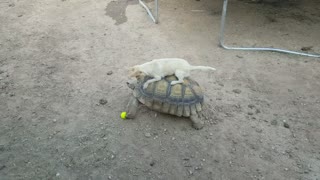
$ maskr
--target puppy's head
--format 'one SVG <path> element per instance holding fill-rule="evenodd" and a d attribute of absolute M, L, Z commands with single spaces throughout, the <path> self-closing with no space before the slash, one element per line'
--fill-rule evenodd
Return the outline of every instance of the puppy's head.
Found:
<path fill-rule="evenodd" d="M 132 66 L 134 67 L 130 67 L 129 70 L 129 77 L 133 77 L 137 78 L 141 77 L 145 75 L 140 69 L 138 66 Z"/>

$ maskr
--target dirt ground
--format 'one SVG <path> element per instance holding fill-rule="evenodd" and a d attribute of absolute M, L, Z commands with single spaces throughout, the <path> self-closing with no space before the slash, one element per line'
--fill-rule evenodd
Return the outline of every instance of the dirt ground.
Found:
<path fill-rule="evenodd" d="M 115 1 L 107 0 L 0 0 L 0 180 L 68 179 L 72 180 L 137 179 L 244 179 L 289 179 L 320 180 L 320 59 L 269 52 L 227 51 L 218 46 L 222 0 L 187 0 L 160 0 L 160 23 L 155 26 L 137 1 L 119 0 Z M 206 107 L 204 111 L 205 128 L 197 131 L 191 127 L 190 120 L 157 113 L 141 106 L 137 119 L 123 121 L 119 116 L 124 109 L 132 92 L 125 84 L 128 79 L 125 67 L 146 62 L 154 58 L 176 57 L 185 58 L 193 65 L 210 65 L 218 70 L 213 73 L 195 72 L 191 75 L 204 88 Z M 249 0 L 230 0 L 227 19 L 226 45 L 269 46 L 320 53 L 320 4 L 318 0 L 295 0 L 276 2 L 264 2 Z"/>

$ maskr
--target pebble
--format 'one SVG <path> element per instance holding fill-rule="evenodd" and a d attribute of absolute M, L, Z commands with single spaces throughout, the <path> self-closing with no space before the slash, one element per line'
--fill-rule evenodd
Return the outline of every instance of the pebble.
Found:
<path fill-rule="evenodd" d="M 154 166 L 155 165 L 155 161 L 153 159 L 150 163 L 150 166 Z"/>
<path fill-rule="evenodd" d="M 308 51 L 312 50 L 313 46 L 304 46 L 306 47 L 301 47 L 301 50 L 304 51 Z"/>
<path fill-rule="evenodd" d="M 150 133 L 145 133 L 145 137 L 149 137 L 147 138 L 151 137 L 151 134 Z"/>
<path fill-rule="evenodd" d="M 107 75 L 112 75 L 113 73 L 113 71 L 109 71 L 108 70 Z"/>
<path fill-rule="evenodd" d="M 284 122 L 283 125 L 285 128 L 290 128 L 289 124 L 286 122 Z"/>
<path fill-rule="evenodd" d="M 271 121 L 271 125 L 277 126 L 276 125 L 278 124 L 277 120 L 273 120 Z"/>
<path fill-rule="evenodd" d="M 248 115 L 253 115 L 253 113 L 252 112 L 248 112 Z"/>
<path fill-rule="evenodd" d="M 5 168 L 7 167 L 4 165 L 0 165 L 0 171 Z"/>
<path fill-rule="evenodd" d="M 255 107 L 253 104 L 249 104 L 248 106 L 251 110 L 252 109 Z"/>
<path fill-rule="evenodd" d="M 4 151 L 5 150 L 5 146 L 2 144 L 0 144 L 0 152 Z"/>
<path fill-rule="evenodd" d="M 241 92 L 241 90 L 239 89 L 234 89 L 233 92 L 237 94 L 240 94 Z"/>
<path fill-rule="evenodd" d="M 105 99 L 100 99 L 99 102 L 101 105 L 104 105 L 108 103 L 109 102 Z"/>
<path fill-rule="evenodd" d="M 55 119 L 53 119 L 54 124 L 56 122 L 58 121 Z"/>

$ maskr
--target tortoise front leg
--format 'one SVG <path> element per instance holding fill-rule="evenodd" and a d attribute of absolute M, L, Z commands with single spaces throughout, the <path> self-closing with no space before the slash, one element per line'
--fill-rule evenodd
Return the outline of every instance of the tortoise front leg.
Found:
<path fill-rule="evenodd" d="M 126 118 L 130 119 L 134 119 L 138 109 L 139 102 L 136 97 L 132 96 L 131 96 L 129 101 L 127 105 L 127 111 L 126 111 L 127 113 Z"/>
<path fill-rule="evenodd" d="M 202 118 L 199 118 L 197 114 L 194 114 L 190 116 L 190 118 L 192 122 L 192 127 L 196 129 L 197 130 L 199 130 L 203 128 L 204 126 L 204 122 L 200 119 Z"/>

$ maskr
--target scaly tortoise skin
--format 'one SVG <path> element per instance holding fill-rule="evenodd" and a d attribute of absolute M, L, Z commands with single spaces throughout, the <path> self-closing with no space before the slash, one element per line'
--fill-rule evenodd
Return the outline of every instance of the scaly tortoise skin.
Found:
<path fill-rule="evenodd" d="M 141 78 L 134 82 L 127 83 L 130 88 L 133 89 L 133 96 L 130 100 L 127 107 L 127 118 L 134 118 L 137 111 L 138 101 L 154 111 L 165 113 L 178 116 L 188 117 L 191 119 L 193 127 L 196 129 L 200 129 L 203 127 L 203 123 L 198 116 L 199 112 L 201 112 L 204 100 L 204 96 L 201 88 L 198 83 L 190 78 L 184 78 L 184 82 L 179 84 L 173 85 L 169 84 L 173 81 L 177 80 L 176 76 L 172 75 L 171 76 L 167 76 L 156 82 L 150 83 L 146 89 L 143 89 L 144 82 L 152 78 L 147 76 Z"/>

